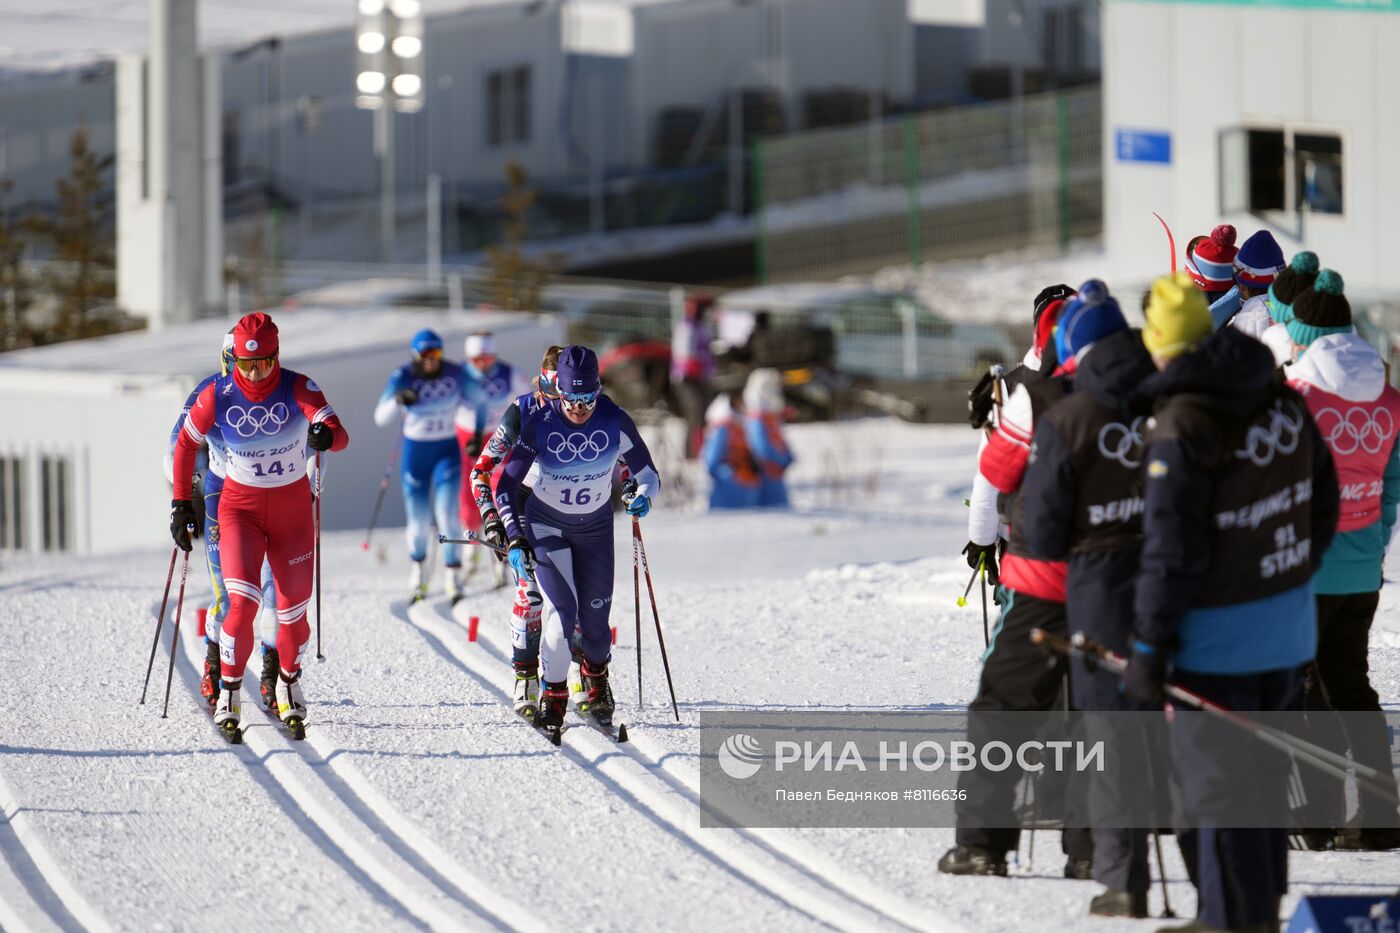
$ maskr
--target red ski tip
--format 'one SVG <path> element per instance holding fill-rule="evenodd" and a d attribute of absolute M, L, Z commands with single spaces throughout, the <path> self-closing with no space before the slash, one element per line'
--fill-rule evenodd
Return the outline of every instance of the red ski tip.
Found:
<path fill-rule="evenodd" d="M 362 542 L 362 550 L 368 552 L 370 548 L 368 540 L 367 542 Z"/>
<path fill-rule="evenodd" d="M 610 627 L 611 631 L 611 642 L 614 647 L 617 643 L 617 628 L 614 626 Z"/>
<path fill-rule="evenodd" d="M 479 624 L 479 618 L 476 616 L 470 616 L 468 626 L 468 638 L 469 642 L 473 642 L 477 641 Z"/>

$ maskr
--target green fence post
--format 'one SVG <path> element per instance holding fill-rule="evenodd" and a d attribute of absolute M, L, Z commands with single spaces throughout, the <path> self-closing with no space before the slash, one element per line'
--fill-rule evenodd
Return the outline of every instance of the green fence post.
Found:
<path fill-rule="evenodd" d="M 1056 98 L 1057 112 L 1059 191 L 1059 239 L 1062 253 L 1068 253 L 1071 238 L 1070 171 L 1069 108 L 1068 96 L 1062 92 Z"/>
<path fill-rule="evenodd" d="M 922 260 L 922 216 L 919 193 L 919 166 L 917 133 L 912 116 L 906 116 L 903 121 L 903 141 L 908 199 L 908 233 L 910 260 L 912 267 L 919 268 Z"/>
<path fill-rule="evenodd" d="M 765 216 L 765 201 L 763 159 L 763 137 L 756 137 L 752 145 L 751 158 L 752 167 L 751 174 L 755 224 L 754 247 L 754 269 L 756 282 L 761 285 L 767 283 L 768 269 L 768 252 L 767 233 L 764 222 Z"/>

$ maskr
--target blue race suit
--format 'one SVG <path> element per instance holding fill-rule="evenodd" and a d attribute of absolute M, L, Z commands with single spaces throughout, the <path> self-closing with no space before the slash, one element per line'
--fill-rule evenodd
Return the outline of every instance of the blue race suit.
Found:
<path fill-rule="evenodd" d="M 610 498 L 615 463 L 620 456 L 637 482 L 637 493 L 655 498 L 661 485 L 647 448 L 630 416 L 606 396 L 602 397 L 584 425 L 574 425 L 561 413 L 558 400 L 550 400 L 526 417 L 498 485 L 496 503 L 511 539 L 523 533 L 536 553 L 538 581 L 546 597 L 541 656 L 545 682 L 565 681 L 576 629 L 581 632 L 581 649 L 592 666 L 606 664 L 612 652 L 609 619 L 614 577 L 613 519 Z M 539 467 L 532 494 L 519 515 L 515 508 L 520 485 L 532 466 Z"/>

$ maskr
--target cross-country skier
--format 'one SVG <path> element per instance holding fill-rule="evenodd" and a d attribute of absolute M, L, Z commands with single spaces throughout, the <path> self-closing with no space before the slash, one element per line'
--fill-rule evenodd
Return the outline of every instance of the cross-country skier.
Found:
<path fill-rule="evenodd" d="M 470 489 L 483 523 L 483 537 L 495 547 L 505 551 L 508 539 L 494 502 L 498 469 L 508 458 L 519 434 L 521 422 L 548 399 L 557 397 L 556 383 L 558 359 L 563 347 L 551 346 L 544 354 L 532 391 L 521 395 L 508 406 L 470 472 Z M 533 719 L 537 712 L 539 687 L 538 665 L 543 598 L 530 575 L 519 575 L 512 616 L 512 635 L 514 679 L 514 710 L 520 715 Z M 528 496 L 531 486 L 522 481 L 520 498 Z M 496 565 L 505 567 L 503 558 Z"/>
<path fill-rule="evenodd" d="M 541 650 L 545 688 L 541 697 L 541 725 L 556 732 L 562 725 L 568 698 L 567 675 L 575 629 L 579 629 L 585 702 L 580 706 L 602 724 L 610 725 L 614 704 L 608 678 L 611 644 L 609 620 L 614 570 L 613 522 L 610 497 L 616 459 L 622 457 L 636 485 L 626 504 L 628 515 L 644 518 L 661 484 L 648 451 L 631 417 L 603 394 L 596 355 L 584 346 L 569 346 L 560 354 L 557 381 L 558 394 L 526 418 L 498 485 L 496 499 L 509 539 L 509 561 L 520 577 L 535 573 L 547 597 Z M 532 465 L 540 470 L 531 497 L 517 510 L 519 488 Z"/>
<path fill-rule="evenodd" d="M 214 720 L 231 741 L 238 737 L 242 675 L 252 648 L 254 619 L 262 597 L 257 578 L 265 555 L 270 562 L 277 592 L 279 674 L 276 694 L 279 716 L 294 735 L 300 735 L 306 712 L 301 687 L 301 655 L 310 637 L 306 618 L 313 580 L 312 496 L 307 479 L 307 447 L 316 452 L 344 449 L 349 436 L 319 388 L 306 376 L 280 367 L 278 329 L 268 314 L 254 313 L 242 317 L 234 328 L 234 370 L 205 387 L 188 413 L 175 453 L 171 530 L 177 545 L 188 551 L 192 546 L 187 526 L 198 524 L 191 498 L 191 482 L 198 449 L 212 430 L 220 433 L 227 452 L 226 476 L 219 509 L 222 560 L 230 604 L 220 635 L 221 687 Z"/>
<path fill-rule="evenodd" d="M 206 657 L 201 678 L 201 695 L 205 697 L 212 714 L 218 698 L 220 681 L 219 639 L 222 623 L 228 612 L 229 598 L 223 579 L 220 542 L 219 505 L 226 469 L 226 454 L 220 433 L 214 428 L 207 435 L 197 459 L 195 488 L 197 512 L 202 499 L 206 559 L 214 600 L 205 618 Z M 258 630 L 261 637 L 263 662 L 260 690 L 264 702 L 270 709 L 275 708 L 275 689 L 278 671 L 276 640 L 277 627 L 275 591 L 268 562 L 264 559 L 261 576 L 262 605 L 258 615 Z M 233 367 L 233 330 L 225 335 L 222 348 L 220 373 L 205 377 L 190 394 L 171 431 L 165 462 L 166 478 L 173 484 L 175 449 L 187 415 L 206 386 L 222 376 L 228 376 Z"/>
<path fill-rule="evenodd" d="M 1314 579 L 1318 629 L 1317 657 L 1305 683 L 1305 707 L 1314 711 L 1345 710 L 1346 730 L 1336 730 L 1327 715 L 1317 741 L 1343 755 L 1349 743 L 1353 759 L 1387 776 L 1388 800 L 1369 794 L 1360 794 L 1356 821 L 1358 828 L 1336 832 L 1345 824 L 1346 796 L 1342 784 L 1309 768 L 1300 772 L 1306 793 L 1305 838 L 1311 848 L 1343 847 L 1376 850 L 1400 848 L 1396 788 L 1390 761 L 1388 729 L 1367 669 L 1369 633 L 1378 603 L 1383 561 L 1395 522 L 1400 489 L 1400 392 L 1388 384 L 1382 357 L 1353 329 L 1351 309 L 1339 274 L 1322 269 L 1311 288 L 1301 293 L 1292 304 L 1293 317 L 1285 326 L 1303 356 L 1286 370 L 1290 385 L 1301 393 L 1334 459 L 1339 479 L 1342 508 L 1337 533 Z"/>
<path fill-rule="evenodd" d="M 993 571 L 995 543 L 984 545 L 990 578 L 999 580 L 996 599 L 1002 610 L 984 659 L 977 694 L 969 707 L 968 740 L 980 746 L 990 741 L 1008 741 L 1014 748 L 1020 740 L 1003 732 L 998 713 L 1047 711 L 1059 702 L 1066 672 L 1062 663 L 1047 664 L 1044 655 L 1028 639 L 1034 627 L 1065 635 L 1065 562 L 1039 560 L 1030 555 L 1021 526 L 1019 492 L 1029 455 L 1035 421 L 1066 394 L 1069 379 L 1061 372 L 1051 375 L 1041 370 L 1037 379 L 1023 376 L 996 416 L 996 428 L 979 455 L 979 473 L 996 493 L 1009 539 L 998 574 Z M 962 875 L 1007 874 L 1006 856 L 1020 841 L 1014 806 L 1017 783 L 1024 777 L 1020 769 L 975 769 L 961 774 L 958 789 L 967 795 L 957 803 L 956 844 L 937 863 L 942 873 Z M 1088 831 L 1064 831 L 1061 844 L 1068 857 L 1064 872 L 1070 877 L 1087 877 L 1092 854 Z M 1077 295 L 1068 301 L 1053 299 L 1042 309 L 1036 332 L 1048 335 L 1055 322 L 1089 296 Z M 1052 796 L 1046 781 L 1040 781 L 1038 796 Z M 977 567 L 977 555 L 968 547 L 969 563 Z M 1048 343 L 1042 353 L 1051 356 Z"/>
<path fill-rule="evenodd" d="M 1211 333 L 1212 319 L 1189 277 L 1178 273 L 1154 282 L 1142 338 L 1160 372 L 1146 379 L 1139 391 L 1154 400 L 1155 412 L 1146 429 L 1144 541 L 1136 588 L 1132 650 L 1124 677 L 1126 690 L 1143 699 L 1160 699 L 1170 666 L 1173 683 L 1230 709 L 1257 711 L 1296 709 L 1301 699 L 1304 667 L 1314 658 L 1317 633 L 1312 577 L 1334 537 L 1339 503 L 1336 470 L 1302 397 L 1275 377 L 1272 354 L 1258 342 L 1232 327 Z M 1287 834 L 1284 828 L 1242 828 L 1221 815 L 1264 811 L 1286 821 L 1289 756 L 1257 741 L 1241 741 L 1237 730 L 1202 712 L 1176 708 L 1168 729 L 1185 825 L 1196 827 L 1198 922 L 1181 929 L 1276 929 L 1287 878 Z"/>
<path fill-rule="evenodd" d="M 494 334 L 476 333 L 467 336 L 465 342 L 465 368 L 481 387 L 486 408 L 484 432 L 475 423 L 475 412 L 465 408 L 459 409 L 456 425 L 458 441 L 463 451 L 462 467 L 464 473 L 473 469 L 491 435 L 501 423 L 507 410 L 528 387 L 517 378 L 514 368 L 497 357 Z M 482 526 L 482 515 L 471 482 L 461 483 L 460 512 L 463 525 L 467 531 L 478 532 Z M 480 549 L 472 548 L 469 553 L 470 573 L 474 573 L 480 557 Z M 504 584 L 504 565 L 495 561 L 496 585 Z"/>
<path fill-rule="evenodd" d="M 460 408 L 468 408 L 474 417 L 476 434 L 483 432 L 487 407 L 477 382 L 462 366 L 444 360 L 441 336 L 429 329 L 422 329 L 411 340 L 412 360 L 393 372 L 373 414 L 376 425 L 384 427 L 402 414 L 401 478 L 407 521 L 406 538 L 411 560 L 410 595 L 415 602 L 428 596 L 428 581 L 424 565 L 427 554 L 429 528 L 435 523 L 439 532 L 452 539 L 461 537 L 458 508 L 462 463 L 455 432 Z M 446 595 L 455 603 L 462 595 L 460 544 L 445 544 L 443 550 Z"/>
<path fill-rule="evenodd" d="M 1109 300 L 1078 306 L 1073 314 L 1062 314 L 1056 337 L 1059 358 L 1076 364 L 1071 396 L 1049 408 L 1035 426 L 1034 449 L 1020 493 L 1024 534 L 1032 555 L 1049 560 L 1069 558 L 1065 600 L 1070 632 L 1085 635 L 1121 654 L 1127 651 L 1132 621 L 1133 589 L 1141 547 L 1141 474 L 1143 416 L 1128 411 L 1136 386 L 1156 371 L 1138 333 L 1130 330 L 1116 302 Z M 1120 779 L 1126 773 L 1115 761 L 1106 771 L 1090 771 L 1088 795 L 1093 840 L 1092 875 L 1107 888 L 1092 900 L 1088 911 L 1093 915 L 1146 917 L 1150 882 L 1146 828 L 1153 814 L 1145 805 L 1132 821 L 1122 819 L 1133 803 L 1146 800 L 1142 787 Z M 1085 711 L 1160 710 L 1161 705 L 1124 697 L 1118 677 L 1075 661 L 1071 681 L 1076 709 Z M 1103 743 L 1113 757 L 1141 747 L 1141 766 L 1132 774 L 1146 774 L 1148 747 L 1125 729 L 1136 722 L 1113 716 L 1087 716 L 1085 741 Z"/>

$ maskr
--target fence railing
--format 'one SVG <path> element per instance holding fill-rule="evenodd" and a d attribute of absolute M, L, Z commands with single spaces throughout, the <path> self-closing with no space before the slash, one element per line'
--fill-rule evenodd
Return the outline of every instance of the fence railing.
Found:
<path fill-rule="evenodd" d="M 1095 234 L 1102 229 L 1101 105 L 1098 87 L 894 118 L 875 124 L 796 134 L 756 143 L 753 153 L 755 196 L 759 219 L 755 261 L 759 281 L 828 277 L 871 271 L 885 265 L 983 254 L 990 250 L 1036 246 L 1065 247 L 1072 237 Z"/>

